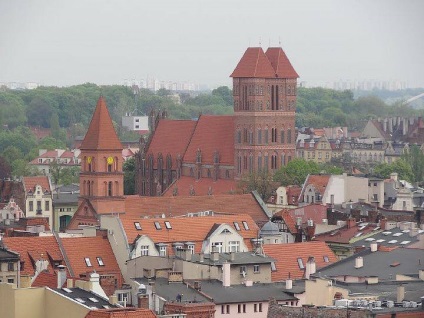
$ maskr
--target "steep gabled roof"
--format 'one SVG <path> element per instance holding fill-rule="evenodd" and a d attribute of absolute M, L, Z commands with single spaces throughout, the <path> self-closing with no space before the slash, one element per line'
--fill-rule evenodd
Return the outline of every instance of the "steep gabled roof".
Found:
<path fill-rule="evenodd" d="M 145 309 L 139 308 L 130 307 L 132 308 L 107 309 L 93 310 L 89 311 L 85 317 L 86 318 L 154 318 L 158 317 L 149 309 Z"/>
<path fill-rule="evenodd" d="M 267 49 L 265 54 L 270 62 L 275 71 L 276 77 L 283 78 L 298 78 L 299 76 L 294 69 L 285 53 L 281 47 L 271 47 Z"/>
<path fill-rule="evenodd" d="M 197 151 L 199 148 L 201 151 L 202 164 L 213 164 L 213 156 L 215 151 L 219 151 L 220 164 L 234 165 L 234 116 L 227 115 L 229 116 L 221 115 L 219 116 L 205 115 L 200 116 L 194 132 L 184 156 L 183 162 L 195 163 Z"/>
<path fill-rule="evenodd" d="M 51 191 L 50 184 L 49 180 L 47 176 L 35 176 L 33 177 L 24 177 L 23 179 L 23 183 L 25 191 L 26 193 L 30 190 L 34 191 L 36 185 L 40 185 L 44 191 L 46 190 L 50 192 Z"/>
<path fill-rule="evenodd" d="M 285 280 L 289 278 L 289 274 L 291 279 L 300 279 L 304 277 L 305 270 L 299 267 L 298 259 L 301 259 L 305 267 L 309 257 L 314 257 L 317 271 L 318 269 L 331 264 L 337 262 L 337 258 L 333 251 L 323 242 L 312 241 L 312 242 L 293 243 L 285 244 L 267 244 L 263 246 L 264 253 L 269 257 L 276 259 L 276 271 L 272 272 L 272 280 L 273 282 Z"/>
<path fill-rule="evenodd" d="M 72 267 L 75 277 L 79 277 L 83 274 L 94 271 L 101 273 L 107 272 L 120 273 L 120 270 L 113 252 L 109 242 L 107 239 L 100 236 L 93 237 L 86 237 L 64 238 L 61 239 L 65 252 L 69 260 L 70 266 Z M 90 262 L 92 266 L 87 266 L 84 258 L 89 258 Z M 97 257 L 100 257 L 103 265 L 100 265 Z"/>
<path fill-rule="evenodd" d="M 91 150 L 115 150 L 124 149 L 116 133 L 108 110 L 106 104 L 105 99 L 101 96 L 99 99 L 87 132 L 83 141 L 82 142 L 80 149 Z"/>
<path fill-rule="evenodd" d="M 264 221 L 268 221 L 268 217 L 263 210 L 252 194 L 243 194 L 239 195 L 229 195 L 185 196 L 157 197 L 143 197 L 136 195 L 126 196 L 125 203 L 125 214 L 136 217 L 152 216 L 164 214 L 168 217 L 181 216 L 191 212 L 195 212 L 211 210 L 215 212 L 234 214 L 249 214 L 256 223 Z"/>
<path fill-rule="evenodd" d="M 172 157 L 174 167 L 178 155 L 180 155 L 182 159 L 187 148 L 194 130 L 196 126 L 197 122 L 192 120 L 173 120 L 162 119 L 159 122 L 154 133 L 150 144 L 147 151 L 147 155 L 152 154 L 154 157 L 154 167 L 157 167 L 157 155 L 162 152 L 164 165 L 166 162 L 166 157 L 169 153 Z"/>
<path fill-rule="evenodd" d="M 319 192 L 322 196 L 324 194 L 327 186 L 331 177 L 331 175 L 308 175 L 308 176 L 304 184 L 302 191 L 300 195 L 300 202 L 303 202 L 303 198 L 304 192 L 307 186 L 312 185 L 314 186 L 315 190 Z"/>
<path fill-rule="evenodd" d="M 243 56 L 237 65 L 230 77 L 241 78 L 275 78 L 276 76 L 274 69 L 271 64 L 269 60 L 263 51 L 261 47 L 249 47 L 245 52 Z"/>

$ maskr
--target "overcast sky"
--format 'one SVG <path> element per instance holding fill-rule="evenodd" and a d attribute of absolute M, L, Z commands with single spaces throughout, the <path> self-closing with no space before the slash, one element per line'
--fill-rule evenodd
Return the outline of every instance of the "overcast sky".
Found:
<path fill-rule="evenodd" d="M 0 82 L 35 82 L 47 85 L 68 85 L 90 82 L 101 84 L 120 84 L 125 79 L 141 79 L 150 76 L 164 80 L 191 81 L 212 86 L 230 84 L 229 76 L 248 46 L 282 46 L 302 80 L 310 83 L 320 81 L 333 81 L 341 79 L 362 80 L 370 79 L 407 81 L 410 87 L 424 86 L 424 0 L 378 0 L 358 1 L 322 0 L 277 0 L 273 1 L 257 0 L 215 0 L 211 1 L 193 0 L 122 0 L 118 1 L 98 0 L 0 0 Z"/>

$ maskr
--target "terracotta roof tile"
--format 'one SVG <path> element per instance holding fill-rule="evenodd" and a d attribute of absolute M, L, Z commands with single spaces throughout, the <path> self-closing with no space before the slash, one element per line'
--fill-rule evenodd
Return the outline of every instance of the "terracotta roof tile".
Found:
<path fill-rule="evenodd" d="M 219 151 L 220 160 L 220 164 L 234 165 L 234 116 L 229 116 L 221 115 L 219 116 L 205 115 L 200 116 L 194 132 L 184 156 L 183 161 L 190 163 L 196 163 L 196 158 L 197 150 L 201 149 L 202 164 L 213 164 L 213 156 L 215 151 Z"/>
<path fill-rule="evenodd" d="M 158 317 L 149 309 L 135 308 L 120 308 L 118 309 L 108 309 L 92 310 L 88 312 L 85 318 L 154 318 Z"/>
<path fill-rule="evenodd" d="M 57 275 L 54 271 L 54 273 L 50 273 L 43 271 L 38 275 L 32 284 L 31 287 L 42 287 L 46 286 L 52 288 L 57 288 Z"/>
<path fill-rule="evenodd" d="M 317 204 L 310 204 L 308 205 L 291 209 L 284 209 L 274 214 L 274 216 L 282 215 L 290 215 L 293 221 L 293 225 L 295 225 L 296 219 L 298 217 L 300 217 L 302 221 L 302 224 L 307 222 L 310 218 L 313 222 L 317 224 L 321 224 L 323 219 L 327 219 L 327 208 L 325 205 Z"/>
<path fill-rule="evenodd" d="M 258 231 L 258 227 L 254 221 L 250 216 L 245 214 L 231 215 L 224 215 L 216 214 L 212 216 L 186 217 L 168 218 L 151 218 L 145 219 L 130 217 L 123 215 L 119 216 L 124 227 L 129 243 L 132 243 L 138 235 L 147 235 L 156 243 L 191 242 L 201 242 L 195 246 L 199 246 L 199 253 L 203 241 L 206 239 L 212 227 L 216 224 L 228 224 L 246 240 L 250 242 L 250 239 L 257 237 Z M 136 229 L 134 222 L 140 222 L 141 230 Z M 159 222 L 161 229 L 157 230 L 155 226 L 155 222 Z M 165 221 L 169 222 L 171 229 L 167 229 L 165 225 Z M 248 230 L 243 227 L 243 221 L 247 222 Z M 235 228 L 234 222 L 238 223 L 240 231 Z"/>
<path fill-rule="evenodd" d="M 75 277 L 80 277 L 80 275 L 95 271 L 99 273 L 109 272 L 120 273 L 120 270 L 113 252 L 109 242 L 107 239 L 100 236 L 93 237 L 86 237 L 64 238 L 61 239 L 64 248 L 74 273 Z M 89 258 L 92 266 L 87 266 L 85 259 L 87 257 Z M 100 265 L 96 257 L 101 257 L 104 265 Z"/>
<path fill-rule="evenodd" d="M 326 233 L 320 234 L 315 236 L 315 240 L 323 242 L 349 244 L 352 239 L 356 237 L 365 235 L 373 231 L 375 227 L 371 226 L 366 227 L 359 231 L 359 227 L 356 225 L 349 228 L 346 227 Z"/>
<path fill-rule="evenodd" d="M 35 176 L 33 177 L 25 177 L 23 178 L 23 182 L 24 188 L 26 192 L 30 190 L 34 190 L 36 185 L 40 185 L 42 187 L 43 191 L 46 190 L 51 191 L 50 184 L 49 180 L 47 176 Z"/>
<path fill-rule="evenodd" d="M 321 195 L 323 195 L 330 179 L 332 175 L 309 175 L 306 180 L 305 182 L 304 189 L 309 185 L 313 185 L 317 191 L 319 191 Z M 301 194 L 302 195 L 303 195 L 303 189 Z M 300 201 L 304 200 L 303 199 L 302 197 Z"/>
<path fill-rule="evenodd" d="M 192 177 L 182 176 L 168 188 L 163 194 L 163 196 L 173 196 L 173 192 L 176 187 L 178 191 L 178 195 L 187 196 L 189 195 L 191 186 L 192 186 L 196 194 L 201 196 L 208 195 L 209 187 L 211 188 L 213 194 L 226 194 L 237 193 L 237 182 L 232 179 L 219 179 L 216 181 L 210 178 L 202 178 L 197 180 Z"/>
<path fill-rule="evenodd" d="M 271 47 L 273 48 L 268 48 L 265 54 L 268 58 L 271 64 L 275 71 L 275 74 L 280 78 L 298 78 L 299 76 L 294 69 L 282 48 L 278 47 Z"/>
<path fill-rule="evenodd" d="M 6 247 L 12 251 L 19 253 L 22 261 L 24 262 L 24 267 L 20 274 L 25 275 L 33 276 L 35 272 L 35 264 L 32 263 L 40 259 L 49 260 L 47 271 L 49 273 L 53 273 L 53 268 L 51 262 L 50 264 L 49 255 L 61 255 L 60 250 L 55 238 L 53 236 L 49 236 L 43 237 L 36 236 L 34 237 L 6 237 L 2 239 Z"/>
<path fill-rule="evenodd" d="M 100 97 L 99 99 L 87 132 L 83 141 L 82 142 L 80 149 L 93 150 L 98 150 L 123 149 L 123 147 L 117 136 L 104 98 Z"/>
<path fill-rule="evenodd" d="M 269 60 L 263 51 L 261 47 L 249 47 L 245 52 L 243 56 L 237 65 L 230 77 L 239 78 L 275 78 L 275 71 L 271 64 Z"/>
<path fill-rule="evenodd" d="M 159 153 L 162 153 L 164 161 L 169 153 L 172 157 L 174 168 L 176 165 L 176 159 L 179 154 L 182 159 L 190 141 L 190 139 L 194 131 L 197 122 L 192 120 L 173 120 L 161 119 L 154 133 L 146 155 L 153 154 L 154 158 L 154 167 L 157 167 L 157 157 Z"/>
<path fill-rule="evenodd" d="M 200 196 L 187 196 L 143 197 L 136 195 L 126 196 L 125 203 L 125 210 L 127 215 L 137 217 L 152 216 L 165 214 L 167 217 L 171 217 L 184 215 L 190 212 L 196 212 L 210 210 L 217 212 L 236 214 L 249 214 L 256 223 L 265 221 L 268 221 L 268 217 L 257 202 L 252 194 L 242 194 L 240 195 L 222 195 Z"/>
<path fill-rule="evenodd" d="M 290 233 L 295 234 L 298 232 L 297 229 L 295 220 L 289 210 L 291 209 L 284 209 L 274 214 L 273 217 L 281 217 L 288 228 L 290 232 Z"/>
<path fill-rule="evenodd" d="M 316 268 L 317 270 L 338 261 L 336 256 L 330 248 L 323 242 L 317 242 L 314 241 L 310 242 L 295 243 L 283 244 L 267 244 L 263 246 L 264 252 L 267 256 L 276 259 L 276 271 L 272 273 L 272 282 L 279 281 L 288 279 L 290 274 L 291 279 L 300 279 L 304 277 L 304 269 L 300 269 L 298 262 L 298 258 L 302 259 L 302 261 L 305 267 L 308 259 L 311 256 L 315 258 Z M 328 256 L 328 262 L 325 263 L 324 256 Z"/>

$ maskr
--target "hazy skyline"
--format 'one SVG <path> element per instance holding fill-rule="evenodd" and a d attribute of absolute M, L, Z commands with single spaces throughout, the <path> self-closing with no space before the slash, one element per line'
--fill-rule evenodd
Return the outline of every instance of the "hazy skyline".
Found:
<path fill-rule="evenodd" d="M 309 82 L 347 80 L 396 80 L 407 81 L 410 87 L 424 87 L 424 18 L 424 1 L 379 0 L 375 1 L 281 1 L 220 0 L 210 1 L 189 0 L 181 1 L 104 1 L 0 0 L 0 82 L 35 82 L 45 85 L 69 85 L 90 82 L 101 84 L 120 84 L 125 79 L 142 79 L 149 76 L 164 80 L 189 81 L 212 86 L 231 84 L 229 76 L 248 46 L 282 46 L 300 77 L 300 81 Z"/>

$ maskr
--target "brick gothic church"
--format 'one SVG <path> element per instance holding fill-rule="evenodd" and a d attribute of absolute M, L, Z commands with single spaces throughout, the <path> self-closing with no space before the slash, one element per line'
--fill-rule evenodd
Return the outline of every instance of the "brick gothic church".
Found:
<path fill-rule="evenodd" d="M 197 121 L 187 120 L 168 120 L 165 113 L 151 115 L 151 134 L 147 141 L 140 140 L 140 150 L 136 157 L 136 190 L 140 195 L 151 196 L 162 195 L 166 196 L 220 194 L 236 192 L 237 180 L 248 174 L 262 170 L 275 171 L 295 157 L 295 116 L 297 81 L 298 76 L 284 52 L 281 48 L 268 48 L 265 53 L 260 47 L 248 48 L 231 75 L 233 79 L 234 116 L 221 116 L 201 115 Z"/>

